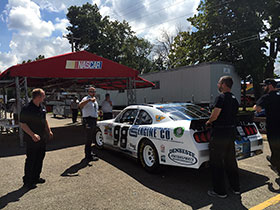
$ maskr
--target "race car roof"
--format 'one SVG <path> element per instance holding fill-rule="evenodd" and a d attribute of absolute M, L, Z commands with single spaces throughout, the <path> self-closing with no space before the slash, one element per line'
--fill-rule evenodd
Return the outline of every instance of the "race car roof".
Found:
<path fill-rule="evenodd" d="M 126 89 L 128 86 L 128 78 L 134 79 L 137 88 L 153 87 L 154 84 L 138 76 L 138 71 L 118 63 L 85 51 L 80 51 L 78 52 L 68 53 L 32 62 L 16 65 L 9 68 L 0 74 L 0 80 L 7 80 L 16 77 L 28 77 L 28 86 L 35 87 L 39 87 L 52 88 L 56 86 L 66 88 L 74 84 L 79 85 L 85 85 L 83 84 L 93 85 L 98 88 L 108 89 L 112 90 L 117 89 Z"/>

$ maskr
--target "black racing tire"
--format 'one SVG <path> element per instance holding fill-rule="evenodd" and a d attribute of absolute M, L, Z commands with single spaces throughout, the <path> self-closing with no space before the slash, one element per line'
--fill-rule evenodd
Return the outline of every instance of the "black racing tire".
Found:
<path fill-rule="evenodd" d="M 95 133 L 95 137 L 94 141 L 95 139 L 95 144 L 96 148 L 100 149 L 100 150 L 104 148 L 103 136 L 102 131 L 98 128 L 97 128 Z"/>
<path fill-rule="evenodd" d="M 159 171 L 159 160 L 157 151 L 154 145 L 150 140 L 146 139 L 140 143 L 139 150 L 139 159 L 142 166 L 145 170 L 151 173 L 155 173 Z"/>

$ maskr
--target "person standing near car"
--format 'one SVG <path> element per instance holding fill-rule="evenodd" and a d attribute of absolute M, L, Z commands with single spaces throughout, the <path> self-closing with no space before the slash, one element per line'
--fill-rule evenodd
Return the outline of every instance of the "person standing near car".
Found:
<path fill-rule="evenodd" d="M 230 185 L 234 194 L 240 194 L 240 189 L 238 167 L 235 155 L 235 145 L 234 143 L 236 135 L 236 116 L 239 108 L 239 104 L 235 96 L 231 93 L 231 89 L 233 84 L 233 79 L 229 76 L 224 76 L 219 79 L 218 88 L 221 93 L 215 100 L 214 105 L 210 118 L 206 123 L 206 126 L 212 126 L 211 139 L 209 144 L 210 160 L 210 166 L 211 170 L 212 180 L 213 189 L 208 191 L 208 195 L 213 197 L 226 198 L 227 196 L 225 181 L 225 172 L 229 180 Z"/>
<path fill-rule="evenodd" d="M 96 90 L 93 86 L 88 89 L 88 96 L 85 96 L 80 103 L 79 106 L 81 108 L 82 112 L 83 123 L 86 131 L 85 153 L 85 158 L 89 161 L 95 161 L 99 159 L 96 156 L 92 151 L 91 146 L 92 142 L 95 137 L 96 126 L 98 115 L 98 105 L 97 101 L 95 97 Z"/>
<path fill-rule="evenodd" d="M 73 123 L 77 122 L 78 111 L 79 105 L 79 101 L 77 97 L 75 95 L 74 99 L 71 100 L 70 109 L 71 107 L 72 115 L 72 121 Z"/>
<path fill-rule="evenodd" d="M 107 93 L 105 95 L 105 100 L 102 102 L 101 107 L 103 114 L 103 120 L 112 119 L 113 117 L 112 110 L 113 106 L 112 102 L 110 98 L 110 95 L 111 94 Z"/>
<path fill-rule="evenodd" d="M 32 100 L 25 106 L 23 108 L 20 114 L 20 125 L 24 132 L 24 139 L 26 143 L 26 155 L 27 157 L 25 163 L 23 182 L 24 182 L 24 187 L 31 189 L 35 188 L 37 183 L 44 183 L 46 179 L 40 178 L 40 174 L 42 170 L 43 162 L 45 155 L 46 145 L 46 141 L 48 137 L 52 138 L 53 134 L 46 119 L 46 111 L 42 104 L 45 97 L 45 92 L 39 88 L 32 91 Z"/>
<path fill-rule="evenodd" d="M 269 78 L 264 81 L 263 85 L 265 94 L 259 99 L 258 99 L 254 108 L 257 112 L 261 112 L 262 109 L 265 109 L 266 117 L 266 125 L 267 137 L 269 144 L 271 152 L 271 156 L 266 157 L 267 159 L 271 164 L 272 169 L 280 176 L 280 135 L 279 131 L 280 127 L 280 93 L 276 88 L 277 82 L 273 79 Z"/>

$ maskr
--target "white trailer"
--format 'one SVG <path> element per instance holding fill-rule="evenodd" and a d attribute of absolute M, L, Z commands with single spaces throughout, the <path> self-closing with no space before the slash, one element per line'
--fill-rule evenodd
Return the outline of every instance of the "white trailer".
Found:
<path fill-rule="evenodd" d="M 181 67 L 164 71 L 150 73 L 140 75 L 145 79 L 153 82 L 157 85 L 154 88 L 136 89 L 137 102 L 138 104 L 143 103 L 157 103 L 180 102 L 191 102 L 197 104 L 213 104 L 215 98 L 219 93 L 217 89 L 217 82 L 221 76 L 228 75 L 232 77 L 234 82 L 232 89 L 232 91 L 240 103 L 241 91 L 241 80 L 232 65 L 224 62 L 214 62 L 212 63 L 204 63 L 197 65 Z M 127 91 L 107 91 L 99 89 L 97 91 L 101 96 L 103 101 L 105 93 L 110 93 L 113 102 L 115 106 L 124 106 L 128 105 L 127 100 Z"/>

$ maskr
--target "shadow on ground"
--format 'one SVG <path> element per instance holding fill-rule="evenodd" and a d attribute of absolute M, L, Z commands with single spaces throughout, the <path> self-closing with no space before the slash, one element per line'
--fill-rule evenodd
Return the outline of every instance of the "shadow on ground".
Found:
<path fill-rule="evenodd" d="M 54 137 L 53 139 L 48 141 L 47 144 L 47 151 L 49 151 L 61 149 L 80 145 L 84 144 L 84 134 L 83 127 L 80 125 L 76 125 L 70 124 L 72 125 L 62 127 L 52 128 L 53 134 L 54 132 Z M 25 147 L 20 147 L 19 138 L 17 134 L 0 134 L 0 157 L 5 157 L 25 154 Z"/>
<path fill-rule="evenodd" d="M 64 171 L 61 175 L 61 176 L 66 177 L 72 177 L 79 176 L 78 171 L 88 166 L 90 167 L 92 166 L 86 158 L 83 159 L 78 163 L 71 166 Z"/>
<path fill-rule="evenodd" d="M 194 209 L 198 209 L 210 205 L 212 210 L 221 209 L 248 209 L 243 206 L 240 196 L 233 195 L 229 190 L 228 194 L 230 196 L 226 199 L 222 199 L 212 198 L 207 195 L 207 191 L 211 187 L 210 174 L 209 168 L 204 168 L 199 170 L 176 167 L 163 167 L 161 171 L 157 174 L 150 174 L 143 169 L 135 160 L 113 151 L 105 150 L 100 151 L 94 148 L 94 152 L 97 153 L 98 157 L 121 170 L 148 188 L 174 199 L 176 199 L 190 206 Z M 240 169 L 241 193 L 243 193 L 259 187 L 268 184 L 268 177 Z"/>
<path fill-rule="evenodd" d="M 0 209 L 2 209 L 8 205 L 10 203 L 19 201 L 22 196 L 29 191 L 29 190 L 23 187 L 20 188 L 1 197 L 0 198 Z"/>

